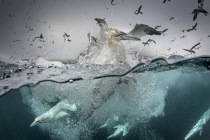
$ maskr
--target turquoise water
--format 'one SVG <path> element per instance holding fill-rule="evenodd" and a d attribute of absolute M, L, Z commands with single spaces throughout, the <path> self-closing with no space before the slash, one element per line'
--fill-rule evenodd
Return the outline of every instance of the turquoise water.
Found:
<path fill-rule="evenodd" d="M 169 64 L 163 59 L 155 59 L 150 65 L 140 64 L 128 72 L 119 75 L 115 74 L 101 76 L 91 79 L 84 80 L 80 79 L 71 83 L 66 81 L 62 82 L 58 82 L 44 81 L 39 83 L 35 86 L 24 86 L 19 89 L 9 91 L 6 95 L 1 97 L 0 101 L 2 116 L 1 114 L 0 131 L 1 139 L 7 140 L 12 139 L 55 139 L 53 140 L 62 139 L 101 140 L 105 139 L 115 131 L 113 127 L 119 124 L 123 124 L 129 122 L 128 134 L 123 137 L 122 134 L 112 139 L 135 140 L 180 140 L 184 138 L 190 130 L 196 123 L 202 115 L 210 106 L 209 102 L 210 96 L 208 92 L 210 89 L 210 84 L 209 57 L 200 57 Z M 34 120 L 34 118 L 45 112 L 64 99 L 75 102 L 78 108 L 77 111 L 62 119 L 42 124 L 32 127 L 29 126 Z M 210 137 L 208 131 L 210 127 L 208 120 L 203 128 L 203 132 L 200 137 L 198 133 L 191 138 L 193 140 L 205 140 Z M 108 118 L 114 120 L 106 128 L 98 129 Z M 118 117 L 117 121 L 112 118 Z"/>

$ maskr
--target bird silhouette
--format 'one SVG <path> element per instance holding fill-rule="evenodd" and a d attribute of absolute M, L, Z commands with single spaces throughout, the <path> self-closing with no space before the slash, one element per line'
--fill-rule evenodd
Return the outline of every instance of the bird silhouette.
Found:
<path fill-rule="evenodd" d="M 160 35 L 168 30 L 169 29 L 166 29 L 162 31 L 158 31 L 155 29 L 147 25 L 143 24 L 136 24 L 134 28 L 133 27 L 133 31 L 132 29 L 128 34 L 132 35 L 136 37 L 141 37 L 147 35 Z"/>
<path fill-rule="evenodd" d="M 196 30 L 197 24 L 198 23 L 194 23 L 196 24 L 191 27 L 193 28 L 187 29 L 187 33 L 188 32 L 195 30 Z"/>
<path fill-rule="evenodd" d="M 143 14 L 143 12 L 141 12 L 142 4 L 138 9 L 133 12 L 137 15 L 140 13 Z"/>
<path fill-rule="evenodd" d="M 111 0 L 111 5 L 117 5 L 119 3 L 114 3 L 114 0 Z"/>
<path fill-rule="evenodd" d="M 170 2 L 170 0 L 164 0 L 163 3 L 167 3 L 165 2 L 168 1 Z"/>
<path fill-rule="evenodd" d="M 199 7 L 198 5 L 198 8 L 193 10 L 192 15 L 193 13 L 193 21 L 195 21 L 196 20 L 199 13 L 203 13 L 206 17 L 208 15 L 208 11 L 203 8 L 203 4 L 202 3 Z"/>
<path fill-rule="evenodd" d="M 182 29 L 184 30 L 180 30 L 183 32 L 185 32 L 185 29 Z"/>
<path fill-rule="evenodd" d="M 189 49 L 182 49 L 191 53 L 195 53 L 196 52 L 192 49 L 195 49 L 199 44 L 200 46 L 200 42 L 199 42 L 193 46 Z"/>
<path fill-rule="evenodd" d="M 155 26 L 155 29 L 157 29 L 161 27 L 162 26 L 159 25 Z"/>
<path fill-rule="evenodd" d="M 175 18 L 173 17 L 171 17 L 170 20 L 175 20 Z"/>

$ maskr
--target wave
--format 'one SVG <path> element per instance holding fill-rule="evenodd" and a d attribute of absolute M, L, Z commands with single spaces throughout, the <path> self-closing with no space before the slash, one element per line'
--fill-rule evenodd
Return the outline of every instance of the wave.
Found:
<path fill-rule="evenodd" d="M 48 68 L 38 67 L 31 64 L 26 64 L 22 65 L 12 64 L 1 62 L 1 69 L 0 78 L 1 76 L 0 85 L 1 83 L 0 90 L 0 95 L 4 95 L 7 92 L 13 89 L 17 89 L 23 86 L 34 86 L 42 82 L 51 81 L 51 82 L 62 83 L 72 82 L 80 80 L 89 79 L 98 79 L 108 77 L 119 77 L 124 76 L 130 73 L 141 73 L 147 71 L 155 71 L 153 72 L 161 71 L 165 71 L 180 68 L 187 67 L 200 70 L 210 70 L 210 55 L 205 55 L 191 58 L 184 58 L 181 56 L 171 56 L 170 58 L 162 57 L 156 58 L 146 63 L 140 63 L 133 67 L 134 68 L 129 68 L 129 66 L 123 63 L 106 65 L 98 65 L 94 64 L 92 65 L 70 64 L 66 64 L 64 68 L 53 68 L 55 67 Z"/>

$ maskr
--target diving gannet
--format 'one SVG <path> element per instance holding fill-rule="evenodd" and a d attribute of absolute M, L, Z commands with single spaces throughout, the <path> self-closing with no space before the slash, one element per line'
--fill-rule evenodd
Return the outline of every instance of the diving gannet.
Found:
<path fill-rule="evenodd" d="M 115 132 L 111 135 L 108 137 L 107 138 L 107 139 L 115 137 L 121 134 L 122 132 L 124 137 L 128 132 L 128 128 L 129 126 L 128 122 L 123 125 L 118 125 L 113 128 L 116 128 Z"/>
<path fill-rule="evenodd" d="M 107 126 L 110 121 L 110 119 L 107 119 L 105 123 L 98 128 L 99 129 L 107 127 Z"/>
<path fill-rule="evenodd" d="M 210 107 L 201 117 L 194 127 L 190 130 L 190 132 L 186 135 L 185 140 L 187 140 L 191 138 L 193 136 L 199 132 L 200 132 L 200 136 L 202 133 L 204 123 L 205 125 L 206 123 L 210 118 Z"/>
<path fill-rule="evenodd" d="M 75 104 L 70 104 L 66 101 L 61 101 L 49 110 L 36 118 L 35 117 L 35 121 L 29 126 L 31 127 L 36 125 L 40 123 L 44 123 L 56 120 L 66 116 L 68 116 L 69 112 L 68 114 L 68 111 L 72 111 L 73 112 L 77 110 L 76 104 L 74 103 Z"/>

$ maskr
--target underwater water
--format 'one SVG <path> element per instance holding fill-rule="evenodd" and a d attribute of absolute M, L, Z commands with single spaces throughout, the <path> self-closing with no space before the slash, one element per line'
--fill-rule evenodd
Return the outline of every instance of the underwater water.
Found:
<path fill-rule="evenodd" d="M 210 84 L 209 57 L 200 57 L 192 59 L 187 59 L 170 64 L 164 59 L 157 59 L 148 64 L 141 63 L 123 75 L 105 75 L 89 79 L 82 79 L 70 82 L 60 82 L 44 81 L 40 82 L 35 85 L 23 86 L 17 89 L 12 90 L 8 93 L 1 97 L 0 103 L 2 115 L 0 116 L 1 122 L 0 134 L 2 139 L 51 139 L 55 140 L 59 139 L 86 140 L 98 140 L 105 139 L 115 131 L 114 126 L 121 124 L 129 123 L 128 132 L 125 136 L 120 135 L 109 139 L 138 140 L 171 140 L 184 139 L 191 128 L 195 125 L 202 115 L 210 106 L 209 102 L 210 96 L 208 92 L 210 89 Z M 67 100 L 75 103 L 77 107 L 77 111 L 71 113 L 67 116 L 57 120 L 39 124 L 30 128 L 30 125 L 34 120 L 34 118 L 45 112 L 63 100 Z M 198 132 L 190 139 L 199 140 L 204 140 L 210 137 L 208 132 L 210 125 L 207 119 L 206 123 L 203 127 L 203 132 L 200 137 Z M 111 120 L 106 127 L 99 129 L 106 121 L 107 119 Z"/>

